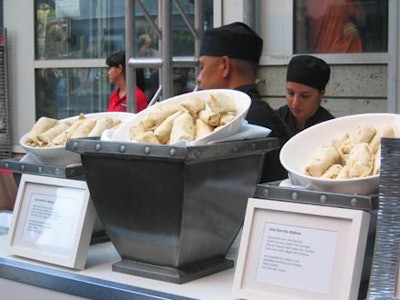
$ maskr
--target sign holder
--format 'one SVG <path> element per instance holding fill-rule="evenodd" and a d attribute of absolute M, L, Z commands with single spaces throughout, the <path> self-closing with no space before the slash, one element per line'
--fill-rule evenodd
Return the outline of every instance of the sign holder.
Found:
<path fill-rule="evenodd" d="M 83 269 L 85 265 L 96 215 L 94 207 L 90 199 L 90 195 L 85 181 L 23 174 L 21 180 L 18 191 L 8 238 L 7 249 L 11 254 L 66 267 L 78 269 Z"/>
<path fill-rule="evenodd" d="M 250 198 L 248 202 L 233 284 L 233 295 L 239 298 L 251 299 L 357 299 L 359 290 L 370 219 L 369 213 L 361 210 L 261 199 Z"/>

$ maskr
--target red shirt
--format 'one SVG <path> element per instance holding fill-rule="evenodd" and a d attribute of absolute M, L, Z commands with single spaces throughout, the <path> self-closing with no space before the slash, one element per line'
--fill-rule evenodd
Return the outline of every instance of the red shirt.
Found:
<path fill-rule="evenodd" d="M 119 88 L 115 90 L 114 90 L 110 96 L 109 103 L 107 110 L 108 112 L 117 111 L 122 112 L 126 112 L 127 110 L 127 102 L 126 95 L 121 98 L 119 98 Z M 136 112 L 139 112 L 147 107 L 149 102 L 146 96 L 142 90 L 138 87 L 136 87 L 136 104 L 137 102 Z"/>

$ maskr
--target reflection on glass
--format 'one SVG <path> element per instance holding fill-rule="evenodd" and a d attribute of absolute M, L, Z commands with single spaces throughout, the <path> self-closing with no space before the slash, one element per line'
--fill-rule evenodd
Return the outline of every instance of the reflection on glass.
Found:
<path fill-rule="evenodd" d="M 295 53 L 351 53 L 374 52 L 387 52 L 388 12 L 388 1 L 346 0 L 296 0 L 295 5 Z"/>
<path fill-rule="evenodd" d="M 36 60 L 79 58 L 97 58 L 106 57 L 107 54 L 124 48 L 125 42 L 124 35 L 125 9 L 125 0 L 120 0 L 94 1 L 90 0 L 83 1 L 75 0 L 71 1 L 49 0 L 35 0 L 36 20 L 35 26 L 36 30 Z"/>
<path fill-rule="evenodd" d="M 104 112 L 107 107 L 109 94 L 111 93 L 111 87 L 108 81 L 106 68 L 77 68 L 75 69 L 40 69 L 36 70 L 36 114 L 37 118 L 43 116 L 53 117 L 59 119 L 77 115 L 81 113 Z"/>
<path fill-rule="evenodd" d="M 125 0 L 67 0 L 35 0 L 35 59 L 43 61 L 52 60 L 52 68 L 55 62 L 60 64 L 60 68 L 53 68 L 36 69 L 36 117 L 44 116 L 63 118 L 83 113 L 106 111 L 112 87 L 108 81 L 106 68 L 91 67 L 90 59 L 105 59 L 110 55 L 125 48 Z M 149 22 L 140 6 L 136 2 L 135 32 L 136 56 L 160 57 L 160 38 L 154 28 Z M 172 22 L 173 56 L 194 56 L 194 39 L 184 19 L 178 11 L 177 7 L 173 5 Z M 194 70 L 190 68 L 175 68 L 172 72 L 175 95 L 188 91 L 192 91 L 195 85 Z M 159 88 L 159 70 L 148 68 L 143 70 L 144 76 L 143 81 L 137 75 L 138 85 L 142 88 L 150 100 Z M 141 0 L 151 18 L 157 27 L 160 15 L 158 0 Z M 212 27 L 213 13 L 213 0 L 204 0 L 204 7 L 205 27 Z M 192 24 L 194 23 L 194 4 L 192 0 L 181 0 L 180 3 Z M 69 59 L 85 59 L 85 68 L 64 68 Z"/>

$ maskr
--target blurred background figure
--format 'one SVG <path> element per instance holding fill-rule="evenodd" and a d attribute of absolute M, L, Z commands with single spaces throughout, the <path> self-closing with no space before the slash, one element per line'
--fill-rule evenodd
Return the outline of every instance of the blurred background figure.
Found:
<path fill-rule="evenodd" d="M 360 36 L 359 27 L 365 26 L 366 20 L 366 13 L 363 6 L 359 0 L 307 0 L 308 33 L 310 49 L 317 53 L 356 53 L 363 52 L 362 40 Z"/>
<path fill-rule="evenodd" d="M 154 48 L 153 44 L 153 40 L 149 34 L 146 33 L 139 36 L 138 41 L 138 51 L 137 53 L 138 57 L 158 57 L 160 52 Z M 144 68 L 144 77 L 146 88 L 145 93 L 148 98 L 151 99 L 158 88 L 159 84 L 158 69 Z"/>
<path fill-rule="evenodd" d="M 109 82 L 117 87 L 110 95 L 109 103 L 107 111 L 127 111 L 127 100 L 126 93 L 127 89 L 126 85 L 125 68 L 126 59 L 125 56 L 125 51 L 121 51 L 111 55 L 106 59 L 106 63 L 109 68 L 108 73 Z M 148 99 L 142 90 L 136 84 L 136 112 L 139 112 L 147 107 L 149 103 Z"/>
<path fill-rule="evenodd" d="M 330 77 L 330 67 L 325 61 L 316 57 L 308 55 L 299 55 L 292 58 L 289 63 L 286 76 L 286 96 L 287 104 L 278 109 L 279 114 L 286 122 L 292 131 L 292 135 L 296 134 L 302 130 L 321 122 L 334 118 L 334 116 L 321 106 L 321 102 L 325 94 L 325 89 Z"/>

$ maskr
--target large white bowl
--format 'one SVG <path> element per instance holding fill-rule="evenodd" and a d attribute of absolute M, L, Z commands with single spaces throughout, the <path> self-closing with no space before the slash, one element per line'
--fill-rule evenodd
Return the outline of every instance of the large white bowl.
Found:
<path fill-rule="evenodd" d="M 302 131 L 290 139 L 282 148 L 280 154 L 280 160 L 285 169 L 288 171 L 291 184 L 316 190 L 338 193 L 366 195 L 377 193 L 379 186 L 379 175 L 371 176 L 360 178 L 339 180 L 335 179 L 322 179 L 306 175 L 304 171 L 312 153 L 318 146 L 329 143 L 335 138 L 342 136 L 346 133 L 350 133 L 355 131 L 360 123 L 365 123 L 378 127 L 383 124 L 388 123 L 393 125 L 396 137 L 400 137 L 400 115 L 384 113 L 374 113 L 372 114 L 361 114 L 337 118 L 313 126 Z"/>
<path fill-rule="evenodd" d="M 27 153 L 26 161 L 29 162 L 41 164 L 46 164 L 60 166 L 66 166 L 72 164 L 81 163 L 81 159 L 80 154 L 70 151 L 65 150 L 65 146 L 39 147 L 34 147 L 26 145 L 25 141 L 31 132 L 28 132 L 21 137 L 19 142 L 24 149 Z M 85 114 L 86 117 L 96 117 L 109 116 L 115 119 L 120 119 L 122 122 L 120 126 L 125 122 L 133 118 L 136 115 L 132 113 L 118 112 L 103 112 L 101 113 L 95 113 Z M 80 116 L 74 116 L 68 118 L 62 119 L 72 121 L 78 118 Z"/>
<path fill-rule="evenodd" d="M 192 146 L 197 145 L 203 145 L 213 141 L 225 138 L 236 133 L 240 130 L 242 122 L 246 116 L 251 103 L 251 98 L 245 93 L 240 91 L 227 89 L 214 89 L 212 90 L 206 90 L 193 92 L 179 95 L 165 100 L 161 102 L 163 105 L 167 105 L 181 103 L 189 97 L 195 95 L 205 100 L 211 95 L 209 94 L 223 93 L 233 98 L 236 105 L 236 115 L 234 119 L 214 132 L 202 138 L 187 144 Z M 122 141 L 129 142 L 131 141 L 130 134 L 130 128 L 138 124 L 155 106 L 151 106 L 140 112 L 130 121 L 126 122 L 117 129 L 116 129 L 111 137 L 111 140 L 116 141 Z"/>

